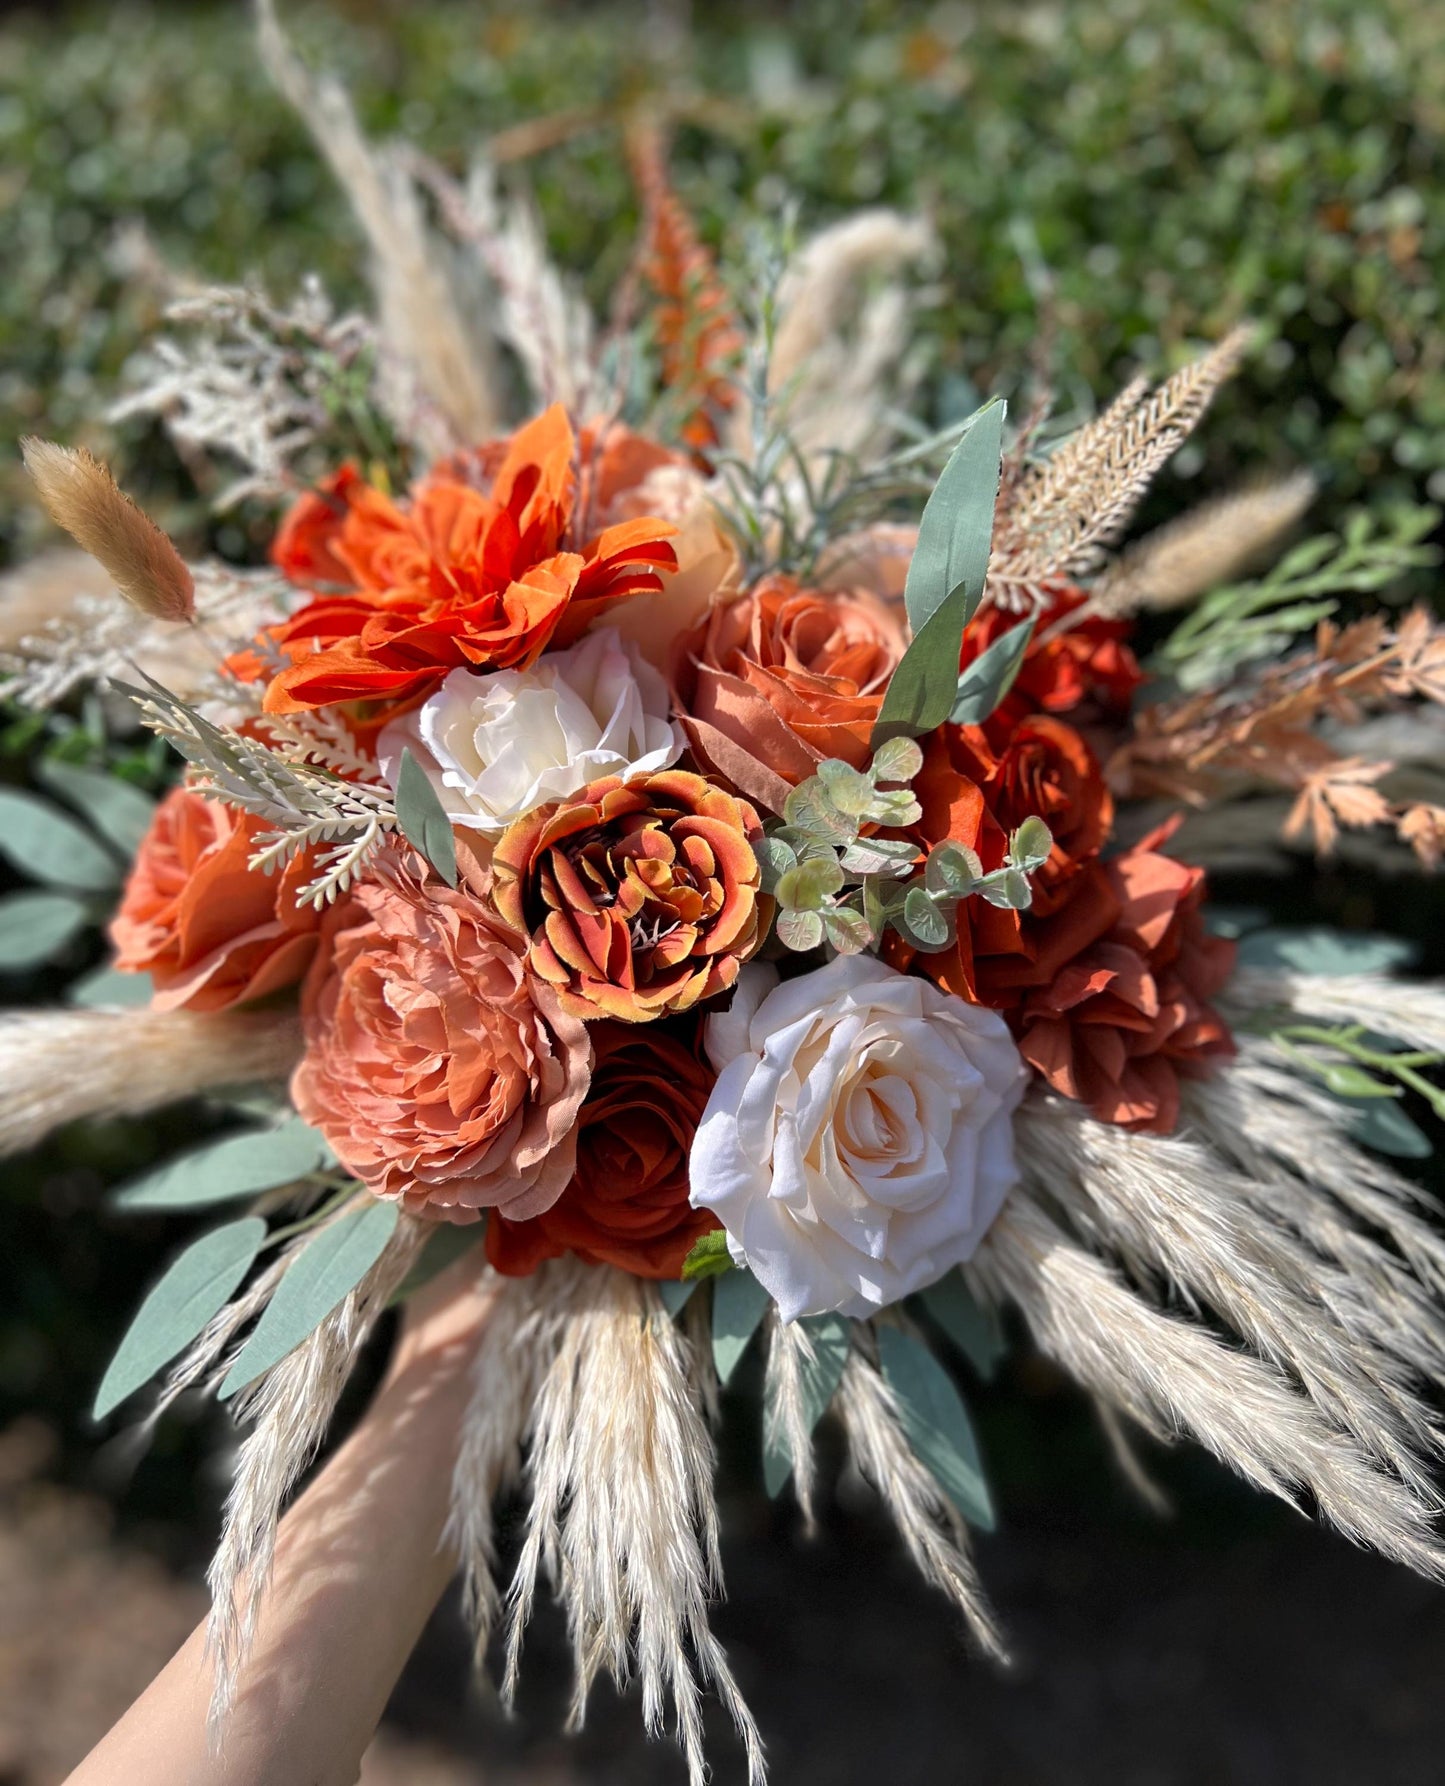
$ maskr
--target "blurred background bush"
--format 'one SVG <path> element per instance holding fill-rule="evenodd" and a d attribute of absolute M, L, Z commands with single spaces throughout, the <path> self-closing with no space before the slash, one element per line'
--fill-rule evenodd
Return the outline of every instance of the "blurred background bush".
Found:
<path fill-rule="evenodd" d="M 482 138 L 538 196 L 556 254 L 603 301 L 631 254 L 635 209 L 614 126 L 628 105 L 664 92 L 673 104 L 675 181 L 710 240 L 738 241 L 749 217 L 797 200 L 805 226 L 876 201 L 929 212 L 946 250 L 917 348 L 925 406 L 943 418 L 1044 363 L 1067 410 L 1107 397 L 1138 365 L 1160 372 L 1246 314 L 1263 323 L 1260 350 L 1166 479 L 1157 510 L 1266 469 L 1313 468 L 1325 522 L 1357 500 L 1445 499 L 1445 5 L 1435 0 L 1068 0 L 1029 6 L 853 0 L 780 5 L 371 3 L 287 8 L 301 44 L 344 73 L 372 130 L 401 130 L 451 163 Z M 1445 1648 L 1445 1599 L 1255 1501 L 1190 1456 L 1163 1462 L 1181 1517 L 1162 1532 L 1116 1485 L 1088 1413 L 1022 1357 L 999 1389 L 974 1391 L 1007 1524 L 984 1563 L 1026 1662 L 1009 1682 L 967 1660 L 949 1619 L 913 1582 L 865 1507 L 841 1502 L 812 1547 L 752 1487 L 756 1434 L 725 1427 L 732 1604 L 721 1620 L 774 1747 L 779 1782 L 928 1781 L 1190 1783 L 1437 1781 L 1445 1721 L 1434 1685 Z M 10 443 L 31 430 L 96 448 L 187 543 L 254 557 L 266 517 L 212 519 L 157 430 L 105 421 L 133 353 L 160 319 L 156 259 L 207 278 L 257 281 L 284 297 L 313 269 L 342 301 L 363 300 L 357 236 L 325 170 L 255 61 L 246 8 L 232 4 L 50 6 L 0 16 L 0 563 L 42 540 Z M 140 1465 L 122 1439 L 101 1443 L 83 1414 L 103 1361 L 174 1230 L 96 1216 L 101 1192 L 209 1120 L 195 1110 L 74 1133 L 5 1172 L 0 1351 L 0 1784 L 57 1780 L 195 1615 L 193 1579 L 213 1534 L 220 1430 L 167 1423 Z M 669 1751 L 642 1751 L 633 1709 L 606 1704 L 582 1748 L 557 1743 L 559 1644 L 544 1626 L 525 1723 L 508 1731 L 466 1692 L 456 1636 L 442 1620 L 395 1708 L 430 1749 L 391 1738 L 370 1779 L 633 1782 L 679 1777 Z M 1413 933 L 1439 968 L 1438 889 L 1361 870 L 1300 868 L 1267 881 L 1240 876 L 1221 891 L 1285 913 Z M 159 766 L 81 713 L 0 733 L 3 776 L 25 782 L 42 753 L 102 761 L 153 787 Z M 52 998 L 102 954 L 92 931 L 59 967 L 9 983 L 9 1000 Z"/>

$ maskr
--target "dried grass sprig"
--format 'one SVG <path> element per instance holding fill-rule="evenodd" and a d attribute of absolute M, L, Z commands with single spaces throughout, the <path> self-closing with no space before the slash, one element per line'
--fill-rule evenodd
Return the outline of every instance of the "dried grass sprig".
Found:
<path fill-rule="evenodd" d="M 108 468 L 85 449 L 70 449 L 29 436 L 20 442 L 24 463 L 52 520 L 104 567 L 125 599 L 148 619 L 180 624 L 195 618 L 195 588 L 192 574 L 167 535 L 119 488 Z"/>
<path fill-rule="evenodd" d="M 288 1012 L 233 1012 L 213 1014 L 145 1009 L 7 1012 L 0 1019 L 0 1083 L 6 1090 L 0 1105 L 0 1157 L 33 1146 L 54 1129 L 75 1120 L 139 1114 L 220 1086 L 284 1078 L 300 1056 L 301 1040 L 298 1020 Z"/>
<path fill-rule="evenodd" d="M 815 1475 L 812 1429 L 806 1405 L 805 1373 L 815 1361 L 815 1350 L 806 1328 L 800 1322 L 783 1322 L 773 1307 L 768 1311 L 764 1398 L 765 1439 L 768 1447 L 791 1460 L 794 1491 L 808 1532 L 816 1528 L 813 1494 Z"/>

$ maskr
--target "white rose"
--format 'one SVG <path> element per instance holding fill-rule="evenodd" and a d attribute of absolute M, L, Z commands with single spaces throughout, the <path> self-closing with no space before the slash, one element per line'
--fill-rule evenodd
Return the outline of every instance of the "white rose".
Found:
<path fill-rule="evenodd" d="M 973 1255 L 1016 1179 L 1012 1121 L 1028 1073 L 1002 1018 L 897 971 L 868 955 L 837 958 L 817 971 L 779 983 L 774 969 L 755 963 L 744 969 L 732 1008 L 707 1019 L 705 1044 L 720 1074 L 695 1138 L 690 1161 L 691 1201 L 719 1216 L 735 1263 L 747 1266 L 776 1301 L 784 1320 L 831 1311 L 862 1318 L 897 1301 Z"/>
<path fill-rule="evenodd" d="M 452 823 L 494 835 L 542 803 L 567 797 L 601 776 L 647 774 L 670 767 L 680 756 L 684 742 L 670 718 L 665 682 L 614 629 L 600 628 L 567 649 L 546 654 L 529 669 L 480 674 L 464 669 L 454 670 L 425 704 L 386 727 L 377 743 L 382 774 L 394 786 L 404 748 L 408 747 L 431 781 Z"/>

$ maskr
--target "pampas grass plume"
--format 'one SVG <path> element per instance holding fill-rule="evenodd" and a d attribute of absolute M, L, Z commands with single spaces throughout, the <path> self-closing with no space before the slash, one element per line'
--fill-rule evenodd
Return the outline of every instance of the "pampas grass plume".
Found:
<path fill-rule="evenodd" d="M 24 462 L 50 518 L 105 568 L 122 594 L 140 612 L 153 619 L 180 622 L 193 620 L 195 602 L 193 576 L 168 537 L 118 486 L 108 468 L 84 449 L 70 449 L 31 436 L 20 443 Z"/>

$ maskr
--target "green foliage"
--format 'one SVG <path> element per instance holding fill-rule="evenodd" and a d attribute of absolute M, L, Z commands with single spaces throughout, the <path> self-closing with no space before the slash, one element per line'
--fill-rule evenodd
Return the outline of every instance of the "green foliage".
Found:
<path fill-rule="evenodd" d="M 712 1309 L 713 1357 L 720 1384 L 724 1387 L 728 1385 L 754 1334 L 760 1325 L 770 1300 L 766 1291 L 749 1271 L 735 1270 L 720 1277 L 714 1287 Z"/>
<path fill-rule="evenodd" d="M 456 887 L 458 878 L 455 844 L 451 822 L 433 786 L 409 750 L 403 748 L 395 795 L 397 823 L 407 839 L 450 887 Z"/>
<path fill-rule="evenodd" d="M 1021 667 L 1033 634 L 1035 621 L 1031 618 L 1009 629 L 991 644 L 959 674 L 955 699 L 949 718 L 956 725 L 979 725 L 989 718 L 1010 690 Z"/>
<path fill-rule="evenodd" d="M 920 1298 L 925 1310 L 962 1352 L 985 1381 L 991 1381 L 1007 1348 L 997 1313 L 978 1304 L 959 1271 L 954 1270 L 922 1292 Z"/>
<path fill-rule="evenodd" d="M 1241 665 L 1278 654 L 1302 633 L 1339 610 L 1338 596 L 1383 591 L 1408 573 L 1438 562 L 1439 551 L 1425 542 L 1441 519 L 1438 508 L 1399 505 L 1380 517 L 1361 510 L 1349 517 L 1342 534 L 1326 533 L 1296 545 L 1264 576 L 1255 581 L 1221 587 L 1207 594 L 1174 629 L 1155 654 L 1152 667 L 1192 692 L 1225 683 Z"/>
<path fill-rule="evenodd" d="M 734 1268 L 728 1247 L 726 1230 L 719 1228 L 704 1235 L 695 1242 L 684 1260 L 681 1273 L 683 1281 L 690 1282 L 727 1273 Z"/>
<path fill-rule="evenodd" d="M 331 1159 L 330 1151 L 319 1133 L 297 1117 L 274 1128 L 227 1137 L 188 1151 L 115 1193 L 112 1201 L 117 1208 L 138 1211 L 197 1208 L 248 1197 L 294 1183 L 320 1171 Z"/>
<path fill-rule="evenodd" d="M 987 1532 L 994 1528 L 993 1506 L 969 1415 L 949 1375 L 919 1340 L 895 1326 L 881 1326 L 878 1335 L 881 1371 L 896 1401 L 901 1424 L 913 1451 L 928 1468 L 965 1520 Z"/>

